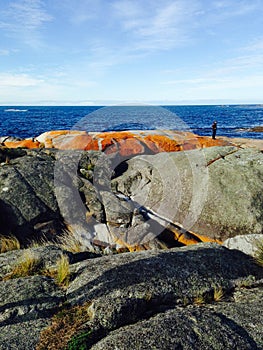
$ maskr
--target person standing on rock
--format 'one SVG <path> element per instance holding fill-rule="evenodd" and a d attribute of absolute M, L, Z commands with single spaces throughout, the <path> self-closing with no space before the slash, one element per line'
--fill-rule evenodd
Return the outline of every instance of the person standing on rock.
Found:
<path fill-rule="evenodd" d="M 217 128 L 217 123 L 215 120 L 212 125 L 212 139 L 215 139 Z"/>

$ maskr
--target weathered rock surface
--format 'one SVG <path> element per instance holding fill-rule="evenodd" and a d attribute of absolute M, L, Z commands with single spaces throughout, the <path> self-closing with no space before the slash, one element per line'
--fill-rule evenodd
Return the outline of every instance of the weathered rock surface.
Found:
<path fill-rule="evenodd" d="M 116 348 L 120 350 L 133 349 L 147 350 L 150 349 L 166 349 L 170 350 L 177 349 L 245 349 L 260 349 L 262 329 L 252 326 L 252 324 L 258 324 L 258 318 L 255 323 L 255 314 L 257 314 L 257 307 L 262 304 L 260 299 L 263 295 L 261 291 L 256 302 L 251 302 L 247 304 L 239 304 L 236 310 L 228 309 L 229 303 L 225 303 L 225 311 L 222 304 L 207 309 L 198 307 L 178 308 L 161 313 L 146 320 L 140 321 L 136 323 L 113 331 L 90 349 L 95 350 L 110 350 Z M 244 318 L 244 310 L 247 311 Z M 245 307 L 249 305 L 249 310 Z M 251 332 L 246 332 L 248 328 Z"/>
<path fill-rule="evenodd" d="M 25 245 L 34 238 L 44 236 L 52 240 L 67 227 L 85 247 L 92 250 L 92 240 L 105 247 L 109 246 L 134 250 L 165 246 L 170 247 L 187 245 L 205 241 L 223 241 L 230 237 L 247 234 L 262 234 L 263 220 L 262 212 L 263 162 L 263 153 L 255 149 L 241 149 L 231 146 L 226 146 L 179 152 L 163 153 L 124 158 L 117 154 L 107 154 L 97 151 L 55 150 L 41 149 L 37 150 L 1 149 L 0 154 L 3 161 L 8 154 L 8 162 L 2 162 L 0 168 L 0 232 L 5 235 L 12 233 Z"/>
<path fill-rule="evenodd" d="M 236 249 L 241 251 L 249 255 L 254 256 L 255 256 L 259 248 L 259 246 L 263 241 L 263 234 L 248 234 L 250 235 L 246 235 L 240 236 L 240 235 L 230 238 L 229 238 L 223 242 L 223 246 L 224 246 L 230 249 Z"/>
<path fill-rule="evenodd" d="M 84 131 L 72 130 L 59 130 L 55 131 L 48 131 L 32 139 L 20 140 L 14 141 L 4 140 L 4 146 L 11 148 L 21 147 L 32 148 L 40 148 L 38 147 L 54 148 L 62 150 L 100 150 L 108 154 L 117 152 L 122 156 L 129 156 L 139 154 L 152 154 L 162 152 L 170 152 L 215 146 L 223 146 L 231 144 L 231 140 L 224 139 L 220 139 L 213 140 L 209 137 L 201 136 L 196 135 L 190 132 L 174 131 L 169 130 L 119 131 L 98 133 L 94 132 L 88 133 Z"/>
<path fill-rule="evenodd" d="M 137 156 L 127 161 L 127 170 L 118 178 L 113 181 L 116 191 L 120 192 L 146 208 L 150 212 L 154 213 L 170 222 L 180 223 L 183 227 L 203 235 L 222 240 L 236 235 L 251 234 L 263 234 L 263 217 L 262 213 L 263 203 L 262 191 L 263 185 L 263 155 L 261 151 L 254 149 L 241 149 L 234 147 L 213 147 L 200 150 L 170 153 L 162 153 L 152 156 Z"/>
<path fill-rule="evenodd" d="M 11 232 L 17 236 L 23 241 L 27 235 L 34 231 L 38 231 L 40 222 L 44 226 L 49 224 L 49 232 L 55 234 L 59 226 L 61 218 L 54 191 L 54 159 L 52 155 L 36 151 L 33 155 L 25 154 L 25 151 L 13 150 L 8 162 L 0 166 L 0 226 L 1 234 L 7 234 Z M 1 153 L 6 154 L 6 150 Z"/>
<path fill-rule="evenodd" d="M 251 258 L 243 253 L 235 250 L 229 250 L 216 244 L 204 243 L 189 247 L 121 254 L 90 259 L 90 256 L 68 253 L 56 247 L 32 248 L 32 253 L 37 254 L 45 266 L 51 266 L 62 252 L 70 257 L 71 281 L 67 290 L 55 284 L 52 278 L 39 275 L 0 281 L 0 349 L 10 350 L 15 349 L 20 350 L 36 348 L 42 331 L 51 324 L 51 317 L 63 306 L 83 305 L 88 300 L 90 320 L 84 323 L 79 333 L 90 330 L 84 341 L 87 349 L 111 349 L 115 347 L 119 349 L 197 349 L 263 349 L 262 333 L 263 321 L 261 312 L 263 291 L 263 269 L 255 264 Z M 14 265 L 14 256 L 20 252 L 0 254 L 1 261 L 5 268 L 1 270 L 2 275 Z M 224 299 L 215 303 L 214 294 L 221 288 L 224 293 Z M 56 329 L 52 335 L 52 340 L 59 336 Z M 197 304 L 201 296 L 204 303 L 201 307 Z"/>

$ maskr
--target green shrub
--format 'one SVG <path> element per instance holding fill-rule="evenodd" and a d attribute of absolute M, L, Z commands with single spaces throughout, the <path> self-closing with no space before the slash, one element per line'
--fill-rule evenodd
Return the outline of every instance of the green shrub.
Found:
<path fill-rule="evenodd" d="M 72 338 L 71 339 L 68 344 L 67 350 L 88 350 L 87 341 L 90 337 L 92 333 L 92 330 L 88 330 L 90 331 L 83 332 L 78 335 L 77 335 Z"/>

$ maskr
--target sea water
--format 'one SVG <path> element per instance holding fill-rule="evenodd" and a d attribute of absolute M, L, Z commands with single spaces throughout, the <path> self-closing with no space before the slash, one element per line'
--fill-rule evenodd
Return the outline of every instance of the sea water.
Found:
<path fill-rule="evenodd" d="M 53 130 L 72 129 L 76 130 L 95 131 L 128 130 L 144 130 L 148 129 L 181 130 L 191 131 L 200 135 L 211 135 L 211 124 L 216 119 L 218 126 L 217 135 L 233 137 L 242 137 L 259 139 L 263 139 L 263 132 L 253 132 L 249 131 L 252 127 L 263 126 L 263 105 L 212 105 L 194 106 L 190 105 L 182 106 L 132 106 L 114 106 L 110 107 L 96 106 L 0 106 L 0 136 L 13 136 L 22 138 L 35 137 L 46 131 Z"/>

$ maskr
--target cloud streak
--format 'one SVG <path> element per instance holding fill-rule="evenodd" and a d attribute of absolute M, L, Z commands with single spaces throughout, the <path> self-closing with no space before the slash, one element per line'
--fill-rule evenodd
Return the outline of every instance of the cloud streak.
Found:
<path fill-rule="evenodd" d="M 10 50 L 6 49 L 0 49 L 0 56 L 9 56 L 10 52 Z"/>
<path fill-rule="evenodd" d="M 115 1 L 112 7 L 114 12 L 113 16 L 117 18 L 121 28 L 129 37 L 134 39 L 134 48 L 138 50 L 165 50 L 173 48 L 187 42 L 189 32 L 191 29 L 191 19 L 194 15 L 197 6 L 195 1 L 191 1 L 190 6 L 183 1 L 163 1 L 162 3 L 151 5 L 147 2 L 124 0 L 126 1 Z"/>
<path fill-rule="evenodd" d="M 17 0 L 11 2 L 6 6 L 2 10 L 0 14 L 0 28 L 9 36 L 21 39 L 28 44 L 36 44 L 38 40 L 38 30 L 47 22 L 52 21 L 52 16 L 46 11 L 44 2 L 41 0 Z"/>
<path fill-rule="evenodd" d="M 29 87 L 38 86 L 44 82 L 44 81 L 45 80 L 32 77 L 26 74 L 16 74 L 0 73 L 0 88 L 5 88 L 14 87 L 18 88 L 23 87 Z"/>

